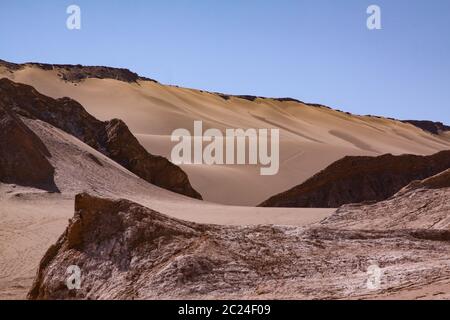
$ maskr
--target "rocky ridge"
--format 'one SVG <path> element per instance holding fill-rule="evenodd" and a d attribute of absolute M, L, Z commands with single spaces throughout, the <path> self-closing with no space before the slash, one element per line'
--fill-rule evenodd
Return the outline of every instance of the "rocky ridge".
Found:
<path fill-rule="evenodd" d="M 376 157 L 362 156 L 348 156 L 335 162 L 303 183 L 289 190 L 274 196 L 264 202 L 259 206 L 268 207 L 314 207 L 335 208 L 347 203 L 357 203 L 365 201 L 379 201 L 387 199 L 414 180 L 421 180 L 450 168 L 450 151 L 443 151 L 430 156 L 405 155 L 395 156 L 389 154 Z"/>
<path fill-rule="evenodd" d="M 156 82 L 158 81 L 148 78 L 139 76 L 139 75 L 125 68 L 117 68 L 102 66 L 90 66 L 62 64 L 27 63 L 19 64 L 8 62 L 0 59 L 0 65 L 10 70 L 15 71 L 20 70 L 26 67 L 31 66 L 37 67 L 44 70 L 56 70 L 60 78 L 65 81 L 76 83 L 89 78 L 106 79 L 110 79 L 133 83 L 140 81 L 149 81 Z"/>
<path fill-rule="evenodd" d="M 450 131 L 450 126 L 445 125 L 441 122 L 436 122 L 424 120 L 403 120 L 402 122 L 411 124 L 427 132 L 437 135 L 443 132 Z"/>
<path fill-rule="evenodd" d="M 163 157 L 149 154 L 133 135 L 123 121 L 116 119 L 104 122 L 93 117 L 77 102 L 69 98 L 53 99 L 43 95 L 30 86 L 16 83 L 5 78 L 0 80 L 0 106 L 9 112 L 25 118 L 44 121 L 74 136 L 88 145 L 107 156 L 143 179 L 160 187 L 197 199 L 201 199 L 201 195 L 193 189 L 185 172 L 181 169 Z"/>

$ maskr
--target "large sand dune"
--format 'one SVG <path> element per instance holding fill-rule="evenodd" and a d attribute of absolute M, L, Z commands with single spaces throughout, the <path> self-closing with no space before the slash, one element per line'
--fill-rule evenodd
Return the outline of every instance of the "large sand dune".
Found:
<path fill-rule="evenodd" d="M 431 135 L 409 124 L 382 118 L 353 116 L 323 107 L 315 107 L 291 101 L 279 101 L 271 99 L 257 99 L 253 101 L 235 97 L 224 98 L 216 94 L 167 86 L 141 79 L 137 83 L 106 79 L 87 79 L 77 83 L 61 81 L 58 71 L 29 66 L 10 71 L 0 67 L 0 76 L 6 76 L 15 81 L 30 84 L 42 93 L 55 97 L 69 96 L 81 102 L 90 113 L 103 120 L 115 117 L 124 119 L 140 141 L 151 153 L 169 156 L 171 148 L 170 137 L 171 131 L 180 127 L 192 130 L 193 120 L 203 120 L 204 128 L 266 128 L 277 127 L 281 129 L 281 152 L 280 173 L 275 176 L 260 176 L 258 166 L 223 166 L 183 165 L 194 187 L 201 192 L 206 201 L 200 201 L 170 192 L 150 184 L 73 136 L 45 122 L 22 118 L 25 125 L 42 141 L 49 153 L 48 161 L 54 169 L 54 182 L 60 194 L 8 184 L 0 184 L 0 298 L 23 298 L 29 289 L 40 259 L 48 248 L 63 231 L 74 212 L 74 198 L 77 193 L 86 192 L 94 196 L 126 199 L 169 217 L 209 225 L 226 225 L 216 228 L 229 230 L 242 229 L 269 230 L 270 246 L 278 250 L 276 238 L 270 238 L 274 229 L 302 231 L 303 227 L 318 222 L 331 215 L 335 209 L 256 208 L 245 206 L 257 203 L 306 179 L 332 162 L 346 155 L 376 155 L 387 152 L 394 153 L 432 154 L 439 150 L 450 149 L 450 136 L 446 133 L 439 135 Z M 429 258 L 442 259 L 436 249 L 439 245 L 426 239 L 428 251 L 421 258 L 429 263 L 432 276 L 439 270 L 449 271 Z M 353 234 L 343 231 L 342 239 L 351 245 L 342 252 L 351 257 L 361 244 L 353 242 Z M 418 241 L 405 252 L 415 258 L 415 248 L 422 250 L 424 244 Z M 299 249 L 297 239 L 287 232 L 287 240 L 294 250 Z M 384 248 L 379 252 L 370 241 L 369 246 L 384 258 Z M 391 248 L 390 235 L 386 237 L 390 248 L 396 252 L 396 244 Z M 424 276 L 424 284 L 436 283 Z M 410 235 L 401 233 L 400 242 Z M 292 227 L 273 227 L 268 225 L 289 225 Z M 318 266 L 311 264 L 311 272 L 315 272 Z M 449 285 L 445 274 L 443 287 Z M 330 247 L 330 254 L 335 252 L 334 247 Z M 287 297 L 309 297 L 295 295 Z"/>
<path fill-rule="evenodd" d="M 202 120 L 204 129 L 211 128 L 280 128 L 280 172 L 273 176 L 260 176 L 259 167 L 246 165 L 230 166 L 182 165 L 195 189 L 199 191 L 205 200 L 226 204 L 247 205 L 256 205 L 271 196 L 301 183 L 328 165 L 346 155 L 378 155 L 388 153 L 429 155 L 441 150 L 450 149 L 450 139 L 448 134 L 432 135 L 412 125 L 384 118 L 351 115 L 319 106 L 311 106 L 292 101 L 280 101 L 273 99 L 257 99 L 253 101 L 235 97 L 224 98 L 217 94 L 164 85 L 151 81 L 126 82 L 109 79 L 86 79 L 77 83 L 62 81 L 57 70 L 44 70 L 36 66 L 27 66 L 11 72 L 0 66 L 0 74 L 15 81 L 32 85 L 41 93 L 54 97 L 68 96 L 78 101 L 92 114 L 102 120 L 117 118 L 124 120 L 143 145 L 153 154 L 159 154 L 169 158 L 174 143 L 169 142 L 173 129 L 185 128 L 193 132 L 193 120 Z"/>

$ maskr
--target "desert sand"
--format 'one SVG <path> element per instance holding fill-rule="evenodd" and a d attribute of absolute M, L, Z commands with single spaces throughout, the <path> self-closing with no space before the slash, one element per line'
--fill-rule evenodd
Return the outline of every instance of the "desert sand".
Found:
<path fill-rule="evenodd" d="M 194 120 L 202 120 L 205 129 L 212 128 L 223 130 L 227 128 L 280 128 L 280 172 L 274 176 L 260 176 L 258 166 L 230 166 L 182 165 L 194 188 L 208 201 L 236 205 L 257 205 L 271 196 L 301 183 L 333 162 L 347 155 L 415 154 L 428 155 L 450 148 L 449 135 L 433 136 L 412 125 L 384 118 L 351 115 L 322 107 L 314 107 L 291 101 L 282 102 L 274 99 L 257 99 L 253 101 L 232 97 L 226 100 L 218 95 L 197 90 L 169 86 L 150 81 L 131 83 L 109 79 L 86 79 L 78 83 L 62 81 L 56 70 L 43 70 L 35 66 L 28 66 L 13 72 L 0 69 L 0 75 L 17 82 L 30 84 L 43 94 L 56 98 L 67 96 L 79 101 L 91 114 L 102 120 L 117 118 L 124 120 L 135 135 L 149 152 L 169 158 L 174 143 L 169 142 L 173 129 L 185 128 L 192 132 Z"/>
<path fill-rule="evenodd" d="M 219 128 L 281 128 L 281 153 L 280 174 L 268 177 L 260 176 L 258 166 L 224 166 L 182 165 L 193 185 L 207 201 L 200 201 L 170 192 L 150 184 L 76 138 L 45 122 L 23 118 L 23 122 L 39 137 L 51 155 L 48 160 L 55 169 L 54 180 L 60 194 L 8 184 L 0 184 L 0 299 L 23 299 L 30 288 L 41 258 L 64 231 L 74 214 L 74 200 L 77 193 L 85 192 L 94 197 L 104 197 L 134 203 L 153 214 L 164 215 L 166 221 L 176 229 L 182 224 L 189 224 L 197 235 L 204 230 L 213 230 L 213 237 L 226 251 L 217 251 L 219 260 L 225 259 L 224 272 L 243 286 L 243 291 L 234 291 L 234 297 L 289 298 L 364 298 L 368 292 L 355 289 L 365 278 L 370 256 L 375 256 L 392 271 L 392 275 L 401 279 L 401 285 L 378 293 L 375 297 L 447 297 L 442 291 L 448 287 L 448 244 L 434 238 L 441 234 L 426 234 L 427 238 L 415 238 L 408 228 L 408 212 L 399 212 L 399 224 L 388 218 L 394 215 L 383 212 L 387 208 L 394 210 L 426 201 L 433 201 L 434 223 L 448 228 L 448 212 L 445 202 L 448 190 L 407 191 L 397 202 L 382 202 L 377 206 L 342 208 L 335 214 L 336 209 L 263 208 L 250 206 L 302 182 L 334 161 L 346 155 L 377 155 L 385 153 L 401 154 L 408 153 L 429 155 L 450 148 L 449 134 L 432 135 L 412 125 L 382 118 L 355 116 L 323 107 L 315 107 L 295 102 L 283 102 L 272 99 L 257 99 L 253 102 L 232 96 L 227 100 L 216 94 L 162 85 L 151 81 L 140 80 L 136 83 L 107 79 L 89 79 L 76 83 L 62 81 L 56 71 L 29 66 L 12 72 L 0 68 L 0 75 L 33 86 L 42 93 L 56 98 L 66 96 L 76 99 L 93 115 L 105 121 L 115 117 L 124 120 L 149 152 L 168 157 L 171 149 L 170 136 L 173 129 L 182 128 L 192 130 L 193 120 L 203 120 L 204 127 Z M 242 261 L 231 254 L 236 246 L 242 257 L 256 258 L 248 267 L 251 272 L 270 264 L 276 269 L 263 271 L 266 283 L 255 288 L 251 278 L 234 277 L 235 261 Z M 164 297 L 174 278 L 170 278 L 159 292 L 151 293 L 143 286 L 144 298 Z M 414 228 L 429 228 L 426 216 L 427 210 L 419 210 L 412 209 L 418 215 Z M 187 293 L 191 287 L 185 286 L 173 292 L 176 297 L 206 297 Z M 202 246 L 203 235 L 195 241 L 202 257 L 215 243 Z M 208 288 L 208 297 L 231 297 L 228 292 Z M 367 212 L 373 209 L 380 213 L 373 231 Z M 304 274 L 284 262 L 299 258 L 298 265 L 305 265 Z M 204 262 L 195 255 L 184 262 L 189 270 L 192 261 L 195 268 Z M 273 248 L 274 255 L 266 257 L 256 252 L 265 246 Z M 129 297 L 113 290 L 97 298 Z M 351 284 L 342 280 L 355 273 L 355 264 L 361 264 Z M 328 232 L 320 223 L 328 224 L 332 220 L 334 231 Z M 324 268 L 325 277 L 315 279 L 318 268 Z M 414 203 L 407 200 L 415 192 L 419 195 Z M 273 283 L 280 285 L 281 291 L 271 291 Z M 395 235 L 383 231 L 387 228 L 395 230 Z M 247 241 L 253 242 L 249 248 L 257 251 L 247 251 Z M 322 241 L 328 246 L 326 251 L 321 251 Z M 278 246 L 278 239 L 290 250 Z M 149 279 L 143 272 L 141 281 Z M 420 289 L 422 284 L 431 290 Z M 314 228 L 320 228 L 317 236 Z M 281 280 L 287 276 L 292 280 Z"/>
<path fill-rule="evenodd" d="M 11 185 L 0 184 L 0 299 L 24 299 L 32 283 L 40 260 L 50 245 L 54 243 L 66 227 L 69 219 L 73 217 L 75 194 L 85 191 L 97 195 L 128 199 L 157 210 L 175 218 L 201 223 L 232 225 L 282 224 L 303 226 L 320 220 L 332 213 L 335 209 L 285 209 L 257 208 L 237 206 L 229 206 L 200 201 L 170 192 L 152 185 L 141 179 L 116 163 L 72 136 L 44 122 L 33 120 L 23 119 L 27 126 L 32 129 L 47 147 L 51 155 L 50 162 L 55 168 L 55 182 L 61 193 L 50 193 L 40 190 Z"/>

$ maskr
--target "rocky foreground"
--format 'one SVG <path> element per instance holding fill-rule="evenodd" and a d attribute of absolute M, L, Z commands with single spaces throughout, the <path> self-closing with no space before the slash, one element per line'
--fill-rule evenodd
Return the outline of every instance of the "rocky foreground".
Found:
<path fill-rule="evenodd" d="M 450 194 L 450 170 L 421 182 L 415 182 L 387 201 L 376 204 L 343 207 L 333 217 L 309 227 L 273 226 L 269 225 L 233 227 L 197 224 L 174 219 L 126 200 L 102 199 L 83 194 L 77 196 L 75 215 L 64 234 L 48 251 L 42 261 L 32 289 L 29 294 L 29 299 L 129 299 L 192 298 L 323 299 L 403 297 L 414 298 L 450 298 L 450 211 L 446 200 Z M 67 267 L 77 265 L 81 270 L 81 286 L 79 290 L 69 290 L 66 285 Z M 377 221 L 372 226 L 368 220 Z"/>
<path fill-rule="evenodd" d="M 421 181 L 416 181 L 405 187 L 393 197 L 381 202 L 366 203 L 345 205 L 338 209 L 335 214 L 321 222 L 321 226 L 331 226 L 335 228 L 358 229 L 409 229 L 420 228 L 428 230 L 444 230 L 450 235 L 450 204 L 449 199 L 450 177 L 450 169 L 441 173 Z"/>

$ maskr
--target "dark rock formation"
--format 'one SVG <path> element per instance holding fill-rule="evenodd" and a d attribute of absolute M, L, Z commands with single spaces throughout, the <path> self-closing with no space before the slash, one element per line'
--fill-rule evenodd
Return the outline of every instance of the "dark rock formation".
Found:
<path fill-rule="evenodd" d="M 202 199 L 201 195 L 193 189 L 185 172 L 162 156 L 157 156 L 149 154 L 132 134 L 124 122 L 118 119 L 114 119 L 106 123 L 104 134 L 101 138 L 103 142 L 102 146 L 108 151 L 108 156 L 123 166 L 136 174 L 145 180 L 168 190 L 194 198 L 198 199 Z"/>
<path fill-rule="evenodd" d="M 228 100 L 232 98 L 232 97 L 237 98 L 243 99 L 245 100 L 252 101 L 252 102 L 259 98 L 264 99 L 264 97 L 255 96 L 251 95 L 232 95 L 220 93 L 214 93 L 225 100 Z"/>
<path fill-rule="evenodd" d="M 425 131 L 436 135 L 438 134 L 446 131 L 450 131 L 450 126 L 445 125 L 441 122 L 436 122 L 424 120 L 404 120 L 401 122 L 408 123 L 409 123 Z"/>
<path fill-rule="evenodd" d="M 450 169 L 423 180 L 416 180 L 412 182 L 390 198 L 386 200 L 374 203 L 366 203 L 348 204 L 338 208 L 334 214 L 319 223 L 322 226 L 336 228 L 341 228 L 346 230 L 353 229 L 380 229 L 385 230 L 408 229 L 422 229 L 425 231 L 419 232 L 415 232 L 414 236 L 426 239 L 440 241 L 450 241 L 450 203 L 448 199 L 450 195 Z M 442 232 L 434 232 L 428 233 L 424 230 L 433 231 L 439 230 Z"/>
<path fill-rule="evenodd" d="M 50 155 L 42 141 L 24 124 L 20 118 L 3 107 L 0 100 L 0 182 L 40 188 L 50 191 L 57 191 L 54 181 L 54 169 L 47 159 Z"/>
<path fill-rule="evenodd" d="M 8 69 L 14 71 L 19 70 L 21 69 L 21 65 L 5 61 L 0 59 L 0 66 L 6 67 Z"/>
<path fill-rule="evenodd" d="M 73 82 L 79 82 L 88 78 L 109 79 L 113 79 L 126 82 L 137 82 L 138 80 L 142 80 L 156 82 L 155 80 L 139 76 L 139 75 L 127 69 L 121 68 L 116 68 L 101 66 L 85 66 L 79 65 L 57 64 L 30 63 L 16 64 L 0 60 L 0 66 L 4 66 L 11 70 L 19 70 L 27 66 L 35 66 L 44 70 L 57 70 L 59 75 L 63 80 Z"/>
<path fill-rule="evenodd" d="M 302 103 L 308 105 L 311 105 L 301 101 L 300 100 L 288 97 L 280 98 L 271 98 L 259 96 L 249 95 L 232 95 L 220 93 L 213 93 L 219 96 L 225 100 L 228 100 L 232 98 L 232 97 L 247 100 L 253 102 L 257 99 L 272 99 L 281 102 L 291 102 Z M 311 106 L 316 106 L 312 103 Z"/>
<path fill-rule="evenodd" d="M 274 98 L 274 100 L 281 102 L 288 102 L 303 103 L 303 102 L 297 99 L 292 98 L 288 97 L 285 97 L 281 98 Z"/>
<path fill-rule="evenodd" d="M 311 107 L 322 108 L 331 109 L 331 108 L 322 104 L 313 103 L 309 103 L 293 98 L 289 97 L 275 98 L 266 97 L 250 95 L 233 95 L 221 93 L 213 93 L 225 100 L 230 100 L 232 97 L 247 100 L 253 102 L 258 99 L 266 99 L 273 100 L 281 102 L 292 102 L 306 105 Z M 337 111 L 343 112 L 344 111 L 336 110 Z"/>
<path fill-rule="evenodd" d="M 334 229 L 330 221 L 326 227 L 253 226 L 241 227 L 233 226 L 203 225 L 174 219 L 126 200 L 102 199 L 83 194 L 76 197 L 75 215 L 65 232 L 47 252 L 41 261 L 33 286 L 28 295 L 29 299 L 237 299 L 339 299 L 355 297 L 368 297 L 422 288 L 450 277 L 448 262 L 450 255 L 449 231 L 441 229 L 394 229 L 346 230 L 344 226 Z M 66 284 L 68 266 L 79 266 L 81 273 L 80 289 L 69 289 Z M 375 265 L 382 270 L 383 276 L 376 291 L 367 287 L 368 268 Z"/>
<path fill-rule="evenodd" d="M 327 207 L 331 208 L 338 207 L 344 204 L 368 201 L 380 201 L 388 198 L 414 180 L 424 179 L 450 168 L 450 151 L 443 151 L 431 156 L 425 156 L 407 155 L 395 156 L 388 154 L 377 157 L 357 156 L 349 156 L 335 162 L 300 185 L 274 196 L 264 202 L 259 206 L 268 207 Z"/>
<path fill-rule="evenodd" d="M 193 189 L 185 172 L 181 169 L 163 157 L 151 155 L 140 144 L 123 122 L 116 119 L 105 122 L 98 120 L 92 116 L 77 102 L 69 98 L 53 99 L 43 95 L 30 86 L 15 83 L 7 79 L 0 79 L 0 105 L 21 116 L 46 122 L 72 135 L 120 164 L 138 176 L 151 183 L 171 191 L 201 200 L 201 195 Z"/>

